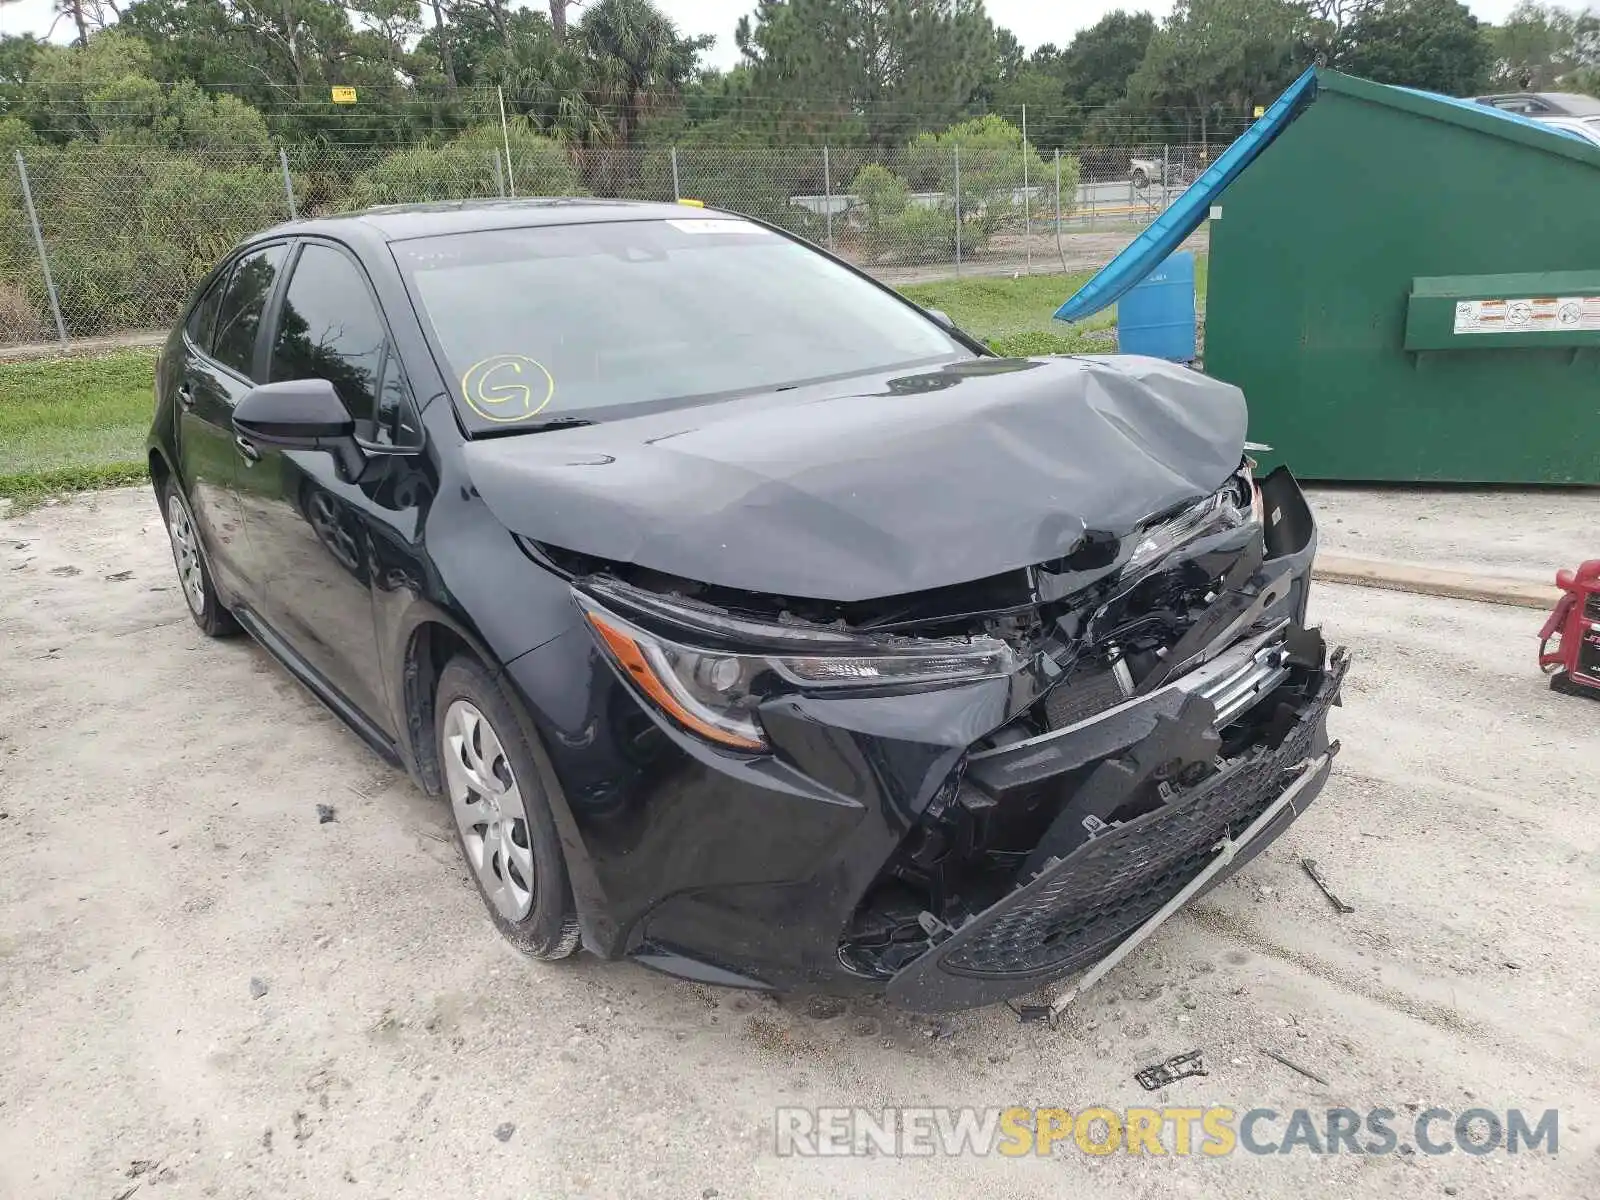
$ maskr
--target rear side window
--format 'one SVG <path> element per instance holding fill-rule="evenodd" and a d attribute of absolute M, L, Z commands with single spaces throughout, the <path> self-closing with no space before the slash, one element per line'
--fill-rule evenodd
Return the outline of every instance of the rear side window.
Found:
<path fill-rule="evenodd" d="M 377 414 L 380 371 L 384 363 L 387 333 L 361 272 L 347 256 L 325 245 L 306 244 L 294 267 L 281 308 L 273 344 L 270 380 L 325 379 L 333 383 L 351 416 L 370 426 Z"/>
<path fill-rule="evenodd" d="M 224 289 L 217 312 L 212 354 L 217 361 L 246 377 L 250 378 L 257 338 L 266 304 L 283 263 L 286 247 L 275 245 L 246 255 L 239 260 Z"/>
<path fill-rule="evenodd" d="M 223 271 L 206 291 L 192 311 L 186 326 L 186 331 L 191 343 L 209 354 L 218 310 L 229 276 L 229 271 Z"/>

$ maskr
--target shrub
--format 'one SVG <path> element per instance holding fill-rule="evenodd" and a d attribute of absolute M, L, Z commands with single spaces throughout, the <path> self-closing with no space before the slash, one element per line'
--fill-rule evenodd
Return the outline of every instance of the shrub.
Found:
<path fill-rule="evenodd" d="M 83 335 L 168 324 L 176 315 L 197 281 L 242 236 L 282 221 L 287 214 L 281 179 L 268 160 L 224 166 L 134 148 L 77 141 L 60 150 L 34 150 L 27 155 L 30 175 L 68 332 Z M 42 282 L 35 273 L 26 277 L 35 312 L 47 312 Z"/>
<path fill-rule="evenodd" d="M 875 254 L 895 247 L 895 238 L 908 205 L 909 189 L 904 181 L 880 164 L 870 163 L 858 169 L 848 189 L 859 201 L 856 213 L 865 251 Z"/>
<path fill-rule="evenodd" d="M 935 205 L 912 203 L 884 230 L 883 237 L 892 250 L 896 261 L 913 264 L 948 263 L 954 257 L 956 242 L 956 225 L 953 207 L 943 203 Z"/>
<path fill-rule="evenodd" d="M 1031 143 L 1024 145 L 1020 129 L 994 113 L 954 125 L 942 132 L 920 134 L 907 148 L 908 175 L 914 186 L 935 188 L 953 198 L 957 189 L 957 152 L 959 148 L 959 185 L 964 247 L 978 253 L 1000 225 L 1021 213 L 1016 199 L 1026 177 L 1032 187 L 1053 186 L 1053 166 L 1048 167 Z M 1066 192 L 1066 165 L 1063 161 L 1063 191 Z"/>
<path fill-rule="evenodd" d="M 389 155 L 356 177 L 351 202 L 353 207 L 499 196 L 504 186 L 504 135 L 498 124 L 476 127 L 439 146 L 417 146 Z M 522 118 L 510 125 L 509 134 L 515 193 L 519 196 L 581 195 L 578 177 L 560 144 L 538 134 Z"/>

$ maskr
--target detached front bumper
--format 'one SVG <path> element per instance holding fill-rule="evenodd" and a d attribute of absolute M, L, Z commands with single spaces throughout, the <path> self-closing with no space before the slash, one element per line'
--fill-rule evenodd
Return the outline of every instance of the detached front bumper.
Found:
<path fill-rule="evenodd" d="M 890 1000 L 913 1011 L 945 1011 L 981 1006 L 1019 996 L 1095 963 L 1172 898 L 1206 866 L 1222 836 L 1237 836 L 1295 781 L 1304 763 L 1327 746 L 1327 713 L 1338 701 L 1349 658 L 1341 649 L 1324 661 L 1317 637 L 1318 666 L 1297 690 L 1285 679 L 1276 685 L 1289 696 L 1262 695 L 1271 671 L 1285 670 L 1281 630 L 1274 640 L 1255 638 L 1166 688 L 1067 729 L 973 759 L 968 780 L 993 793 L 1083 779 L 1046 835 L 1035 872 L 1012 892 L 937 940 L 933 948 L 896 974 L 886 986 Z M 1267 705 L 1276 702 L 1258 743 L 1194 786 L 1164 788 L 1161 805 L 1131 821 L 1108 826 L 1094 811 L 1112 808 L 1153 771 L 1175 770 L 1246 702 Z M 1215 878 L 1223 879 L 1265 847 L 1321 790 L 1329 769 L 1325 763 L 1296 799 Z"/>

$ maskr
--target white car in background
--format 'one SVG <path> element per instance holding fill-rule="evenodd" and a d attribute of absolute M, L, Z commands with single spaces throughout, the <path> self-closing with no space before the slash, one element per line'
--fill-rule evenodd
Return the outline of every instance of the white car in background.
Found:
<path fill-rule="evenodd" d="M 1574 93 L 1539 93 L 1526 92 L 1475 97 L 1476 102 L 1570 131 L 1596 144 L 1600 144 L 1600 98 Z"/>

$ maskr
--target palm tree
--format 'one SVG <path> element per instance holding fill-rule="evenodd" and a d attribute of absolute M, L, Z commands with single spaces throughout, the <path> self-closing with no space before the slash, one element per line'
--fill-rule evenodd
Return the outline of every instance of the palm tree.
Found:
<path fill-rule="evenodd" d="M 635 134 L 643 117 L 676 94 L 693 75 L 699 52 L 711 43 L 709 38 L 681 38 L 674 23 L 648 0 L 600 0 L 587 9 L 576 27 L 576 46 L 586 64 L 592 103 L 608 117 L 617 143 L 627 144 Z"/>

